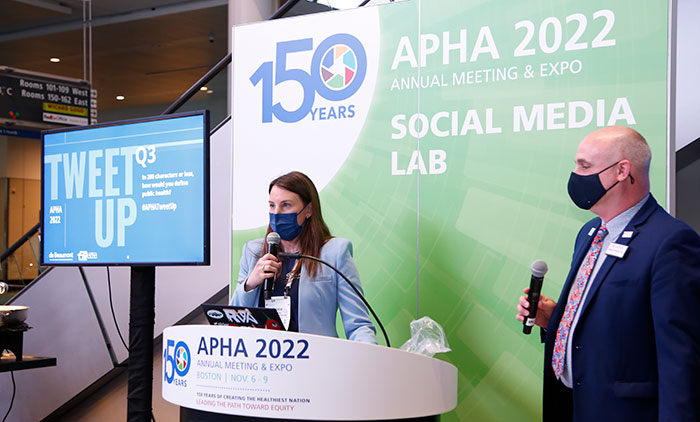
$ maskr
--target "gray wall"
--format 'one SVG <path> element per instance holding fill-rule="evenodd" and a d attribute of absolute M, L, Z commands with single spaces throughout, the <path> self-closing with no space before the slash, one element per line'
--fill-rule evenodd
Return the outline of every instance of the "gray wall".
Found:
<path fill-rule="evenodd" d="M 696 0 L 678 0 L 676 80 L 676 149 L 677 153 L 676 168 L 676 216 L 687 223 L 700 233 L 700 145 L 697 145 L 700 134 L 700 49 L 697 45 L 700 41 L 700 2 Z"/>
<path fill-rule="evenodd" d="M 678 171 L 676 176 L 677 192 L 677 201 L 676 216 L 691 226 L 696 232 L 700 233 L 700 157 L 696 157 L 696 160 Z"/>
<path fill-rule="evenodd" d="M 700 49 L 698 45 L 700 41 L 700 1 L 694 0 L 677 0 L 678 15 L 677 20 L 677 40 L 676 79 L 677 83 L 676 98 L 676 152 L 700 137 L 700 100 L 698 96 L 700 92 Z"/>

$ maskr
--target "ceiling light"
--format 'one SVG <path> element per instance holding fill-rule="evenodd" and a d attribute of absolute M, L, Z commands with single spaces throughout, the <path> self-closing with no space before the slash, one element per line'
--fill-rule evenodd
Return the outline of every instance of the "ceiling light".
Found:
<path fill-rule="evenodd" d="M 204 86 L 203 86 L 199 89 L 202 91 L 207 91 L 208 89 L 208 87 Z"/>
<path fill-rule="evenodd" d="M 209 94 L 212 94 L 214 91 L 210 89 L 206 91 L 208 95 Z"/>
<path fill-rule="evenodd" d="M 56 63 L 60 62 L 60 58 L 56 57 L 51 57 L 49 62 Z"/>
<path fill-rule="evenodd" d="M 117 95 L 116 98 L 118 101 L 122 101 L 126 98 L 122 95 Z"/>

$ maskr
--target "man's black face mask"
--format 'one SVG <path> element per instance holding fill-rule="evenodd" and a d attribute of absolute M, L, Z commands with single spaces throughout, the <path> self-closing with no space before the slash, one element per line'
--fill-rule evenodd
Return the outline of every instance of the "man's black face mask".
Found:
<path fill-rule="evenodd" d="M 587 210 L 591 208 L 611 189 L 619 183 L 619 180 L 607 189 L 604 188 L 600 180 L 599 175 L 603 172 L 617 165 L 619 161 L 594 174 L 588 175 L 580 175 L 572 172 L 568 182 L 568 193 L 573 202 L 580 208 Z M 634 183 L 633 180 L 630 174 L 631 182 Z"/>

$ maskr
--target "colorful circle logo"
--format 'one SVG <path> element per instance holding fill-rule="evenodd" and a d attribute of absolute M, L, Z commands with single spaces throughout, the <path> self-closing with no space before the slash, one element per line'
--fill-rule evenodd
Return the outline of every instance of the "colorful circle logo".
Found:
<path fill-rule="evenodd" d="M 178 375 L 182 376 L 188 372 L 189 366 L 189 359 L 190 361 L 189 351 L 186 345 L 181 341 L 177 346 L 175 352 L 176 367 L 176 371 Z"/>
<path fill-rule="evenodd" d="M 328 49 L 324 54 L 321 64 L 321 75 L 324 85 L 329 88 L 336 91 L 341 90 L 349 86 L 357 74 L 357 57 L 354 51 L 346 45 L 338 44 Z"/>
<path fill-rule="evenodd" d="M 316 92 L 322 97 L 331 101 L 342 101 L 352 96 L 361 86 L 365 78 L 367 67 L 367 55 L 361 42 L 355 37 L 349 34 L 342 33 L 331 35 L 318 45 L 312 58 L 311 69 L 311 75 L 315 85 Z"/>

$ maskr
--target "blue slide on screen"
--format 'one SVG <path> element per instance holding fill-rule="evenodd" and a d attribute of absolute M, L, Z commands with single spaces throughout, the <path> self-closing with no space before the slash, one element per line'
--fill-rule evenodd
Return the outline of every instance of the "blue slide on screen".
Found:
<path fill-rule="evenodd" d="M 118 264 L 131 265 L 208 264 L 208 113 L 203 111 L 88 127 L 43 132 L 42 207 L 42 262 L 46 265 L 91 265 Z"/>

